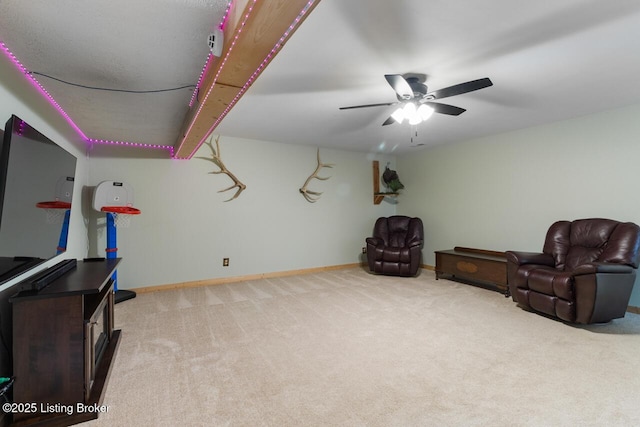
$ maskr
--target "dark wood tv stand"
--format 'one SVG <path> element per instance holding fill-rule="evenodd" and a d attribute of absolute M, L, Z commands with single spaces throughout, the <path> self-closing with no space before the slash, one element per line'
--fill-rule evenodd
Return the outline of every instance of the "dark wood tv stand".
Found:
<path fill-rule="evenodd" d="M 33 425 L 66 426 L 94 419 L 107 408 L 102 403 L 108 380 L 120 339 L 121 330 L 114 330 L 114 296 L 112 275 L 121 259 L 115 258 L 106 260 L 78 262 L 76 268 L 66 273 L 39 291 L 23 291 L 10 298 L 13 308 L 13 374 L 15 378 L 13 389 L 13 400 L 16 407 L 13 412 L 13 426 Z"/>

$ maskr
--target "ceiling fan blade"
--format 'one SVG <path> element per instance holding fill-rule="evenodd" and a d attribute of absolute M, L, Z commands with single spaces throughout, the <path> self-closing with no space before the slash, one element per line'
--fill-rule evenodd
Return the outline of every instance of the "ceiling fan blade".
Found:
<path fill-rule="evenodd" d="M 385 78 L 397 94 L 400 99 L 406 100 L 413 99 L 414 95 L 412 88 L 406 80 L 402 75 L 394 74 L 389 75 L 385 75 Z"/>
<path fill-rule="evenodd" d="M 397 102 L 391 102 L 387 103 L 369 104 L 364 105 L 360 105 L 344 107 L 339 107 L 340 110 L 354 109 L 359 108 L 377 107 L 380 106 L 388 106 L 397 104 Z"/>
<path fill-rule="evenodd" d="M 441 89 L 435 91 L 427 94 L 426 96 L 432 99 L 440 99 L 470 92 L 485 88 L 493 85 L 492 81 L 488 78 L 483 78 L 481 79 L 475 80 L 464 83 L 459 84 Z"/>
<path fill-rule="evenodd" d="M 451 105 L 445 104 L 440 103 L 426 102 L 426 104 L 433 108 L 435 112 L 448 115 L 457 116 L 461 114 L 466 111 L 466 109 Z"/>
<path fill-rule="evenodd" d="M 382 126 L 386 126 L 391 124 L 396 123 L 396 122 L 397 121 L 390 116 L 382 125 Z"/>

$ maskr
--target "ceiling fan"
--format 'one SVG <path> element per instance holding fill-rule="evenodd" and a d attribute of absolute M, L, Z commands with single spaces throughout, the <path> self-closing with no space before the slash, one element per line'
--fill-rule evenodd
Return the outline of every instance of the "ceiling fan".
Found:
<path fill-rule="evenodd" d="M 394 105 L 402 104 L 383 124 L 383 126 L 397 122 L 401 123 L 406 118 L 410 124 L 417 124 L 429 118 L 433 112 L 456 116 L 466 111 L 464 108 L 432 101 L 462 94 L 485 88 L 494 85 L 489 78 L 484 78 L 466 82 L 430 92 L 424 82 L 424 78 L 417 75 L 410 75 L 388 74 L 384 77 L 396 93 L 398 101 L 392 102 L 340 107 L 340 110 Z"/>

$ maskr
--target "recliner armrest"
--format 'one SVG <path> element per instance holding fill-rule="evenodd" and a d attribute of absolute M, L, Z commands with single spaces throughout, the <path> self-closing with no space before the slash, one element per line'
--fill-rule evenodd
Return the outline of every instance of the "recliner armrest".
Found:
<path fill-rule="evenodd" d="M 419 239 L 415 239 L 408 241 L 406 246 L 411 248 L 412 247 L 416 246 L 420 246 L 423 244 L 423 240 Z"/>
<path fill-rule="evenodd" d="M 366 239 L 366 243 L 374 246 L 378 246 L 378 245 L 383 243 L 382 239 L 377 238 L 373 237 L 367 237 Z"/>
<path fill-rule="evenodd" d="M 552 267 L 556 266 L 555 265 L 555 261 L 553 257 L 549 254 L 533 252 L 507 251 L 505 254 L 507 261 L 520 265 L 527 264 L 531 264 L 544 265 Z"/>
<path fill-rule="evenodd" d="M 603 262 L 595 262 L 581 265 L 575 268 L 572 272 L 573 276 L 582 275 L 600 273 L 629 274 L 635 270 L 631 266 L 624 264 L 619 264 Z"/>

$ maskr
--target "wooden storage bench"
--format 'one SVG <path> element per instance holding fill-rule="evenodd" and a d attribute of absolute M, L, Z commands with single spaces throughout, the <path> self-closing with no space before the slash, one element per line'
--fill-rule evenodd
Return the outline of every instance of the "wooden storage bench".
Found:
<path fill-rule="evenodd" d="M 507 265 L 504 252 L 492 251 L 472 248 L 456 247 L 450 250 L 435 251 L 436 263 L 435 271 L 437 280 L 444 275 L 448 275 L 455 279 L 463 279 L 470 282 L 490 287 L 508 296 L 509 292 L 507 282 Z"/>

